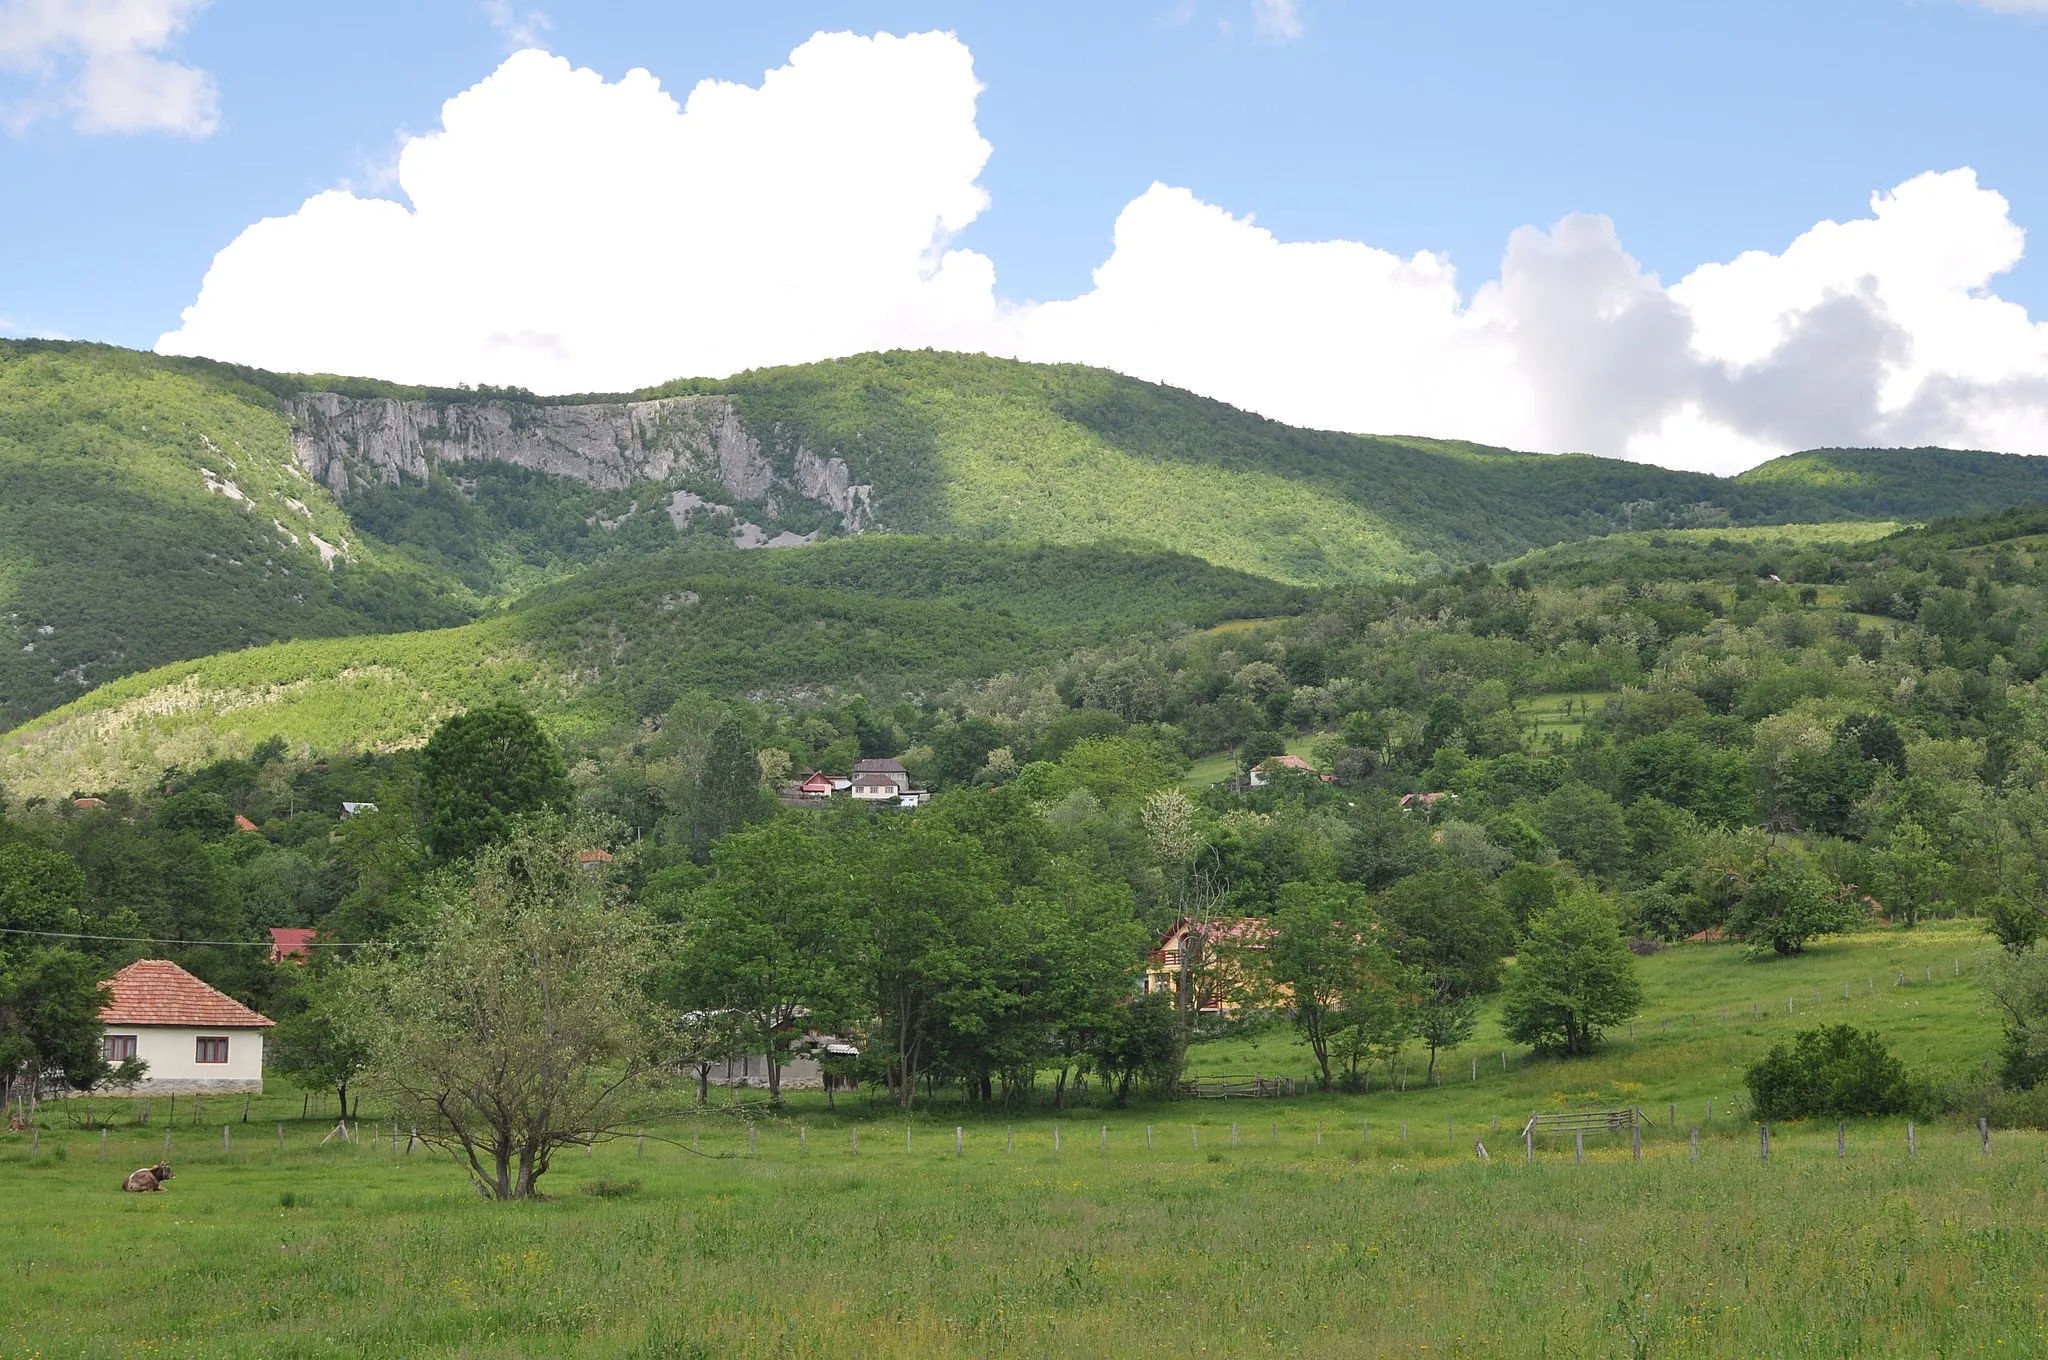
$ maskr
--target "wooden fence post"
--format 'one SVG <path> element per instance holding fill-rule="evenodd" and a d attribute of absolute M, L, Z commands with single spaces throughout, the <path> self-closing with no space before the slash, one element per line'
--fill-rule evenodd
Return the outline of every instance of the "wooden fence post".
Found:
<path fill-rule="evenodd" d="M 1199 1147 L 1199 1135 L 1198 1126 L 1190 1125 L 1192 1144 L 1197 1150 Z"/>
<path fill-rule="evenodd" d="M 98 1160 L 103 1162 L 106 1160 L 108 1131 L 107 1127 L 103 1125 L 101 1131 L 101 1135 Z"/>
<path fill-rule="evenodd" d="M 1846 1122 L 1838 1122 L 1838 1159 L 1844 1158 L 1846 1154 Z"/>
<path fill-rule="evenodd" d="M 1476 1068 L 1477 1060 L 1475 1055 L 1471 1061 L 1471 1080 L 1476 1081 Z"/>
<path fill-rule="evenodd" d="M 1231 1144 L 1234 1148 L 1238 1144 L 1239 1130 L 1239 1125 L 1234 1121 L 1231 1127 Z"/>
<path fill-rule="evenodd" d="M 1014 1126 L 1006 1126 L 1006 1152 L 1014 1152 Z"/>
<path fill-rule="evenodd" d="M 1054 1148 L 1057 1153 L 1061 1149 L 1061 1144 L 1060 1127 L 1058 1121 L 1055 1120 L 1052 1127 L 1053 1135 Z"/>
<path fill-rule="evenodd" d="M 854 1155 L 858 1155 L 858 1128 L 856 1124 L 851 1130 L 851 1150 Z"/>
<path fill-rule="evenodd" d="M 285 1151 L 285 1142 L 283 1126 L 281 1120 L 277 1125 L 277 1138 L 280 1152 Z"/>
<path fill-rule="evenodd" d="M 227 1153 L 231 1152 L 230 1125 L 224 1123 L 223 1128 L 223 1152 Z"/>
<path fill-rule="evenodd" d="M 1108 1127 L 1105 1123 L 1101 1128 L 1100 1147 L 1105 1150 L 1107 1146 Z"/>
<path fill-rule="evenodd" d="M 1404 1142 L 1408 1137 L 1408 1121 L 1403 1120 L 1401 1124 L 1401 1137 Z"/>
<path fill-rule="evenodd" d="M 752 1157 L 756 1155 L 756 1145 L 757 1127 L 750 1123 L 748 1129 L 749 1156 Z"/>
<path fill-rule="evenodd" d="M 1632 1158 L 1638 1163 L 1641 1159 L 1641 1129 L 1640 1124 L 1631 1125 L 1632 1145 Z"/>
<path fill-rule="evenodd" d="M 1980 1145 L 1980 1152 L 1988 1155 L 1989 1149 L 1989 1137 L 1988 1118 L 1979 1118 Z"/>
<path fill-rule="evenodd" d="M 956 1136 L 956 1155 L 964 1155 L 964 1136 L 962 1126 L 956 1126 L 955 1132 Z"/>
<path fill-rule="evenodd" d="M 1531 1126 L 1525 1127 L 1524 1135 L 1525 1147 L 1525 1163 L 1533 1163 L 1533 1122 Z"/>
<path fill-rule="evenodd" d="M 1575 1162 L 1583 1165 L 1584 1146 L 1582 1129 L 1575 1132 Z"/>
<path fill-rule="evenodd" d="M 411 1126 L 409 1132 L 405 1152 L 407 1156 L 412 1155 L 420 1141 L 416 1126 Z"/>
<path fill-rule="evenodd" d="M 1768 1125 L 1759 1123 L 1761 1161 L 1767 1164 L 1770 1156 L 1770 1137 Z"/>
<path fill-rule="evenodd" d="M 1699 1157 L 1699 1130 L 1697 1126 L 1691 1130 L 1690 1147 L 1690 1161 L 1697 1164 Z"/>
<path fill-rule="evenodd" d="M 912 1131 L 910 1127 L 906 1127 L 906 1154 L 910 1153 L 911 1149 Z M 1057 1126 L 1055 1123 L 1055 1143 L 1057 1147 Z"/>
<path fill-rule="evenodd" d="M 1145 1126 L 1146 1130 L 1146 1145 L 1149 1152 L 1153 1147 L 1153 1127 L 1149 1124 Z"/>
<path fill-rule="evenodd" d="M 1909 1157 L 1917 1154 L 1917 1148 L 1916 1132 L 1914 1123 L 1909 1120 L 1907 1127 L 1907 1138 Z"/>

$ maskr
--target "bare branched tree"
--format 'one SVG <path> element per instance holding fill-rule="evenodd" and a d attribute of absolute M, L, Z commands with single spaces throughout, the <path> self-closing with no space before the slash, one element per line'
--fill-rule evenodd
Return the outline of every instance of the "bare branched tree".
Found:
<path fill-rule="evenodd" d="M 427 1144 L 456 1153 L 484 1197 L 508 1201 L 531 1197 L 559 1147 L 589 1145 L 624 1124 L 631 1094 L 654 1075 L 658 1046 L 673 1030 L 639 985 L 647 951 L 639 917 L 619 902 L 601 874 L 577 863 L 590 834 L 551 814 L 520 821 L 507 841 L 478 852 L 471 869 L 432 888 L 434 919 L 420 947 L 375 966 L 375 980 L 385 1020 L 373 1039 L 369 1084 L 395 1101 L 400 1119 L 414 1124 Z"/>

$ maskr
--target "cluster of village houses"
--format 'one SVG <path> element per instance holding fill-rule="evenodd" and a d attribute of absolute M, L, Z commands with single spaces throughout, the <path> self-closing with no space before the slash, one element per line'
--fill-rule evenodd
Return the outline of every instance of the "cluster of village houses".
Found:
<path fill-rule="evenodd" d="M 135 1057 L 148 1065 L 135 1090 L 141 1094 L 261 1093 L 265 1035 L 275 1022 L 236 1001 L 169 961 L 146 959 L 129 964 L 104 985 L 105 1056 L 114 1064 Z M 1265 949 L 1271 923 L 1255 917 L 1226 917 L 1200 922 L 1185 917 L 1168 930 L 1148 957 L 1138 985 L 1141 995 L 1177 993 L 1186 963 L 1199 962 L 1193 1008 L 1203 1015 L 1228 1015 L 1250 1003 L 1251 983 L 1248 955 Z M 814 772 L 792 789 L 802 799 L 821 802 L 842 794 L 866 801 L 913 807 L 928 799 L 896 759 L 859 761 L 850 778 Z M 837 1036 L 808 1032 L 794 1039 L 780 1079 L 784 1088 L 801 1089 L 852 1083 L 824 1072 L 826 1059 L 858 1057 L 859 1047 Z M 710 1074 L 713 1084 L 743 1087 L 767 1082 L 766 1055 L 742 1054 L 720 1063 Z M 318 932 L 308 928 L 272 927 L 270 959 L 277 964 L 309 960 Z M 1283 755 L 1251 772 L 1260 784 L 1281 771 L 1313 770 L 1298 758 Z M 1411 793 L 1400 801 L 1404 810 L 1426 814 L 1455 793 Z M 605 850 L 581 851 L 579 863 L 594 871 L 612 858 Z M 373 804 L 343 804 L 344 818 L 375 811 Z M 254 824 L 238 817 L 238 829 L 256 831 Z"/>
<path fill-rule="evenodd" d="M 789 786 L 787 792 L 798 801 L 823 802 L 843 794 L 857 800 L 908 808 L 918 806 L 931 798 L 929 791 L 913 788 L 910 776 L 903 765 L 893 758 L 858 760 L 850 776 L 833 775 L 814 770 L 805 779 Z"/>

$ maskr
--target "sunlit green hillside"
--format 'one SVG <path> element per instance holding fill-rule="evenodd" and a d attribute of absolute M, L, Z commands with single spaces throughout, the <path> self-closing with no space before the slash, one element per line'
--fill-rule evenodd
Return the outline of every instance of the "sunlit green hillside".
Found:
<path fill-rule="evenodd" d="M 1227 618 L 1270 615 L 1296 606 L 1296 591 L 1186 558 L 1094 548 L 1022 548 L 890 538 L 767 554 L 684 555 L 604 572 L 543 592 L 517 609 L 464 627 L 426 632 L 295 641 L 182 662 L 115 681 L 10 733 L 0 751 L 0 782 L 17 795 L 51 797 L 145 781 L 166 764 L 192 765 L 248 750 L 271 736 L 316 752 L 386 749 L 419 743 L 441 718 L 481 701 L 514 696 L 539 711 L 563 734 L 603 730 L 665 709 L 681 691 L 697 686 L 732 695 L 879 689 L 914 692 L 1047 659 L 1104 626 L 1207 625 Z"/>

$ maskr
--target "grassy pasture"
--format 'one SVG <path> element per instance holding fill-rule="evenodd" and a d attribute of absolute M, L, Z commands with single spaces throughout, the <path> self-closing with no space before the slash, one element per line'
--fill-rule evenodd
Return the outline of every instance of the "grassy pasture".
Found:
<path fill-rule="evenodd" d="M 101 1163 L 98 1133 L 51 1118 L 33 1155 L 26 1135 L 0 1135 L 0 1355 L 414 1356 L 1605 1355 L 1775 1356 L 2040 1354 L 2048 1349 L 2048 1136 L 1999 1131 L 1986 1158 L 1972 1128 L 1924 1125 L 1909 1159 L 1902 1121 L 1858 1122 L 1838 1159 L 1834 1127 L 1779 1126 L 1763 1166 L 1755 1128 L 1728 1109 L 1740 1064 L 1798 1026 L 1843 1017 L 1882 1029 L 1911 1063 L 1949 1070 L 1972 1064 L 1996 1039 L 1971 968 L 1982 937 L 1958 924 L 1830 942 L 1801 960 L 1753 962 L 1732 946 L 1685 946 L 1645 960 L 1646 1016 L 1599 1057 L 1569 1065 L 1510 1055 L 1509 1070 L 1454 1054 L 1443 1087 L 1267 1102 L 1196 1102 L 980 1116 L 942 1105 L 911 1117 L 869 1102 L 802 1095 L 780 1116 L 753 1099 L 650 1120 L 644 1154 L 630 1137 L 565 1157 L 548 1179 L 549 1203 L 483 1204 L 444 1159 L 395 1151 L 368 1109 L 361 1143 L 318 1145 L 333 1112 L 301 1119 L 298 1093 L 213 1103 L 196 1126 L 189 1097 L 142 1128 L 118 1123 Z M 1590 1138 L 1584 1166 L 1557 1140 L 1526 1164 L 1516 1133 L 1529 1108 L 1627 1102 L 1653 1116 L 1639 1165 L 1622 1137 Z M 1197 1054 L 1206 1071 L 1306 1071 L 1291 1043 L 1214 1044 Z M 178 1177 L 161 1197 L 118 1194 L 121 1174 L 158 1156 L 170 1118 Z M 1695 1165 L 1688 1140 L 1710 1094 L 1718 1098 Z M 1471 1047 L 1492 1060 L 1491 1032 Z"/>
<path fill-rule="evenodd" d="M 1581 735 L 1586 719 L 1604 707 L 1609 694 L 1599 691 L 1571 691 L 1531 695 L 1515 704 L 1515 713 L 1526 725 L 1532 743 L 1540 750 L 1543 743 L 1553 732 L 1566 742 L 1574 741 Z M 1570 712 L 1565 709 L 1569 700 Z"/>

